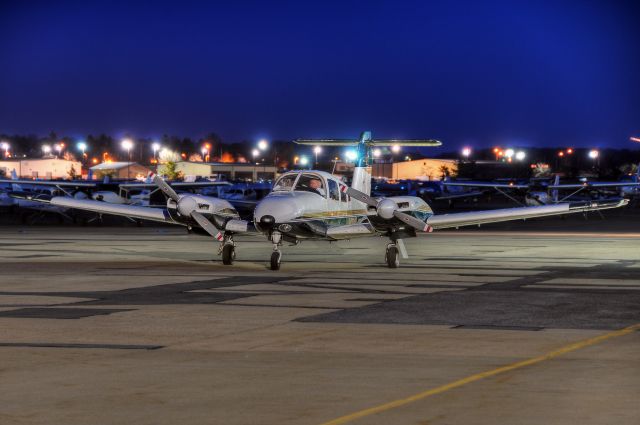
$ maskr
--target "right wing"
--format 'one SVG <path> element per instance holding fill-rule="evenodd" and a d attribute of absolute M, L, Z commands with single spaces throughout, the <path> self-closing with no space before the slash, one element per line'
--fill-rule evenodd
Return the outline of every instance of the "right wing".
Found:
<path fill-rule="evenodd" d="M 563 203 L 541 206 L 512 208 L 438 215 L 435 215 L 428 218 L 426 223 L 435 230 L 447 228 L 452 228 L 506 221 L 567 214 L 614 208 L 620 207 L 628 204 L 628 200 L 624 199 L 620 200 L 583 203 Z"/>

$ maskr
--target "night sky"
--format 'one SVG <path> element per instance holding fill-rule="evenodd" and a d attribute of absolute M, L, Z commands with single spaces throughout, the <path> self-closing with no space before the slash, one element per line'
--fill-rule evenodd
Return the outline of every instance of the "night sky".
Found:
<path fill-rule="evenodd" d="M 377 137 L 438 138 L 451 148 L 469 144 L 488 147 L 497 144 L 637 147 L 628 138 L 640 134 L 640 2 L 555 0 L 546 2 L 492 1 L 391 1 L 387 2 L 307 1 L 225 1 L 218 4 L 182 1 L 140 3 L 109 1 L 30 1 L 0 2 L 0 133 L 58 134 L 78 137 L 91 133 L 156 137 L 166 133 L 197 138 L 214 131 L 226 141 L 307 137 L 356 137 L 361 130 L 371 129 Z"/>

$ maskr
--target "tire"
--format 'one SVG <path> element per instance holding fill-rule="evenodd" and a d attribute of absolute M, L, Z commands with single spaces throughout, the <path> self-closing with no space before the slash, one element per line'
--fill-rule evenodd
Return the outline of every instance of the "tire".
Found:
<path fill-rule="evenodd" d="M 399 259 L 399 253 L 397 247 L 393 246 L 391 246 L 387 248 L 386 255 L 386 261 L 389 268 L 398 268 L 399 264 L 400 264 Z"/>
<path fill-rule="evenodd" d="M 280 269 L 281 261 L 281 253 L 278 251 L 274 251 L 271 256 L 270 267 L 271 270 L 278 270 Z"/>
<path fill-rule="evenodd" d="M 231 244 L 226 244 L 228 245 L 224 245 L 222 253 L 222 260 L 224 265 L 232 265 L 234 261 L 235 257 L 235 247 Z"/>

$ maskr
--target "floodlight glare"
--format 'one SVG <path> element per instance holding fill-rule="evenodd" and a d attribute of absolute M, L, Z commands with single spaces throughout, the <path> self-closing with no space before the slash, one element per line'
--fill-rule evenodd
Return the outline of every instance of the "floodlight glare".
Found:
<path fill-rule="evenodd" d="M 304 156 L 301 156 L 299 160 L 300 165 L 304 166 L 308 165 L 308 158 Z"/>
<path fill-rule="evenodd" d="M 268 147 L 268 143 L 267 141 L 263 139 L 264 140 L 260 140 L 257 145 L 259 149 L 263 151 L 267 149 Z"/>
<path fill-rule="evenodd" d="M 393 153 L 397 153 L 400 152 L 401 147 L 399 146 L 401 145 L 393 145 L 391 148 L 391 149 Z"/>
<path fill-rule="evenodd" d="M 510 158 L 514 156 L 515 152 L 513 149 L 510 148 L 505 151 L 505 156 L 508 158 Z"/>
<path fill-rule="evenodd" d="M 515 158 L 519 161 L 521 161 L 525 159 L 526 155 L 524 151 L 519 151 L 515 154 Z"/>
<path fill-rule="evenodd" d="M 471 154 L 471 148 L 467 147 L 464 147 L 462 150 L 462 155 L 465 157 L 469 157 Z"/>
<path fill-rule="evenodd" d="M 591 159 L 595 159 L 598 158 L 599 154 L 599 151 L 597 150 L 591 150 L 588 155 Z"/>
<path fill-rule="evenodd" d="M 315 146 L 314 148 L 314 152 L 316 155 L 322 152 L 322 148 L 319 146 Z"/>
<path fill-rule="evenodd" d="M 377 158 L 381 156 L 381 150 L 377 148 L 375 148 L 374 150 L 373 148 L 372 154 L 374 158 Z"/>
<path fill-rule="evenodd" d="M 357 152 L 353 150 L 349 150 L 345 152 L 345 157 L 346 155 L 347 160 L 353 161 L 357 159 Z"/>

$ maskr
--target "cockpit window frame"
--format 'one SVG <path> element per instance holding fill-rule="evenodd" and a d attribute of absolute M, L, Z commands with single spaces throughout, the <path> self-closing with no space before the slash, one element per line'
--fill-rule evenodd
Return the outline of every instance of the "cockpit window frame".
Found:
<path fill-rule="evenodd" d="M 275 192 L 292 192 L 295 187 L 299 178 L 302 173 L 285 173 L 277 179 L 274 183 L 272 191 Z M 290 176 L 294 176 L 293 182 L 290 188 L 286 189 L 279 189 L 277 190 L 275 189 L 278 182 L 279 182 L 283 179 Z"/>

